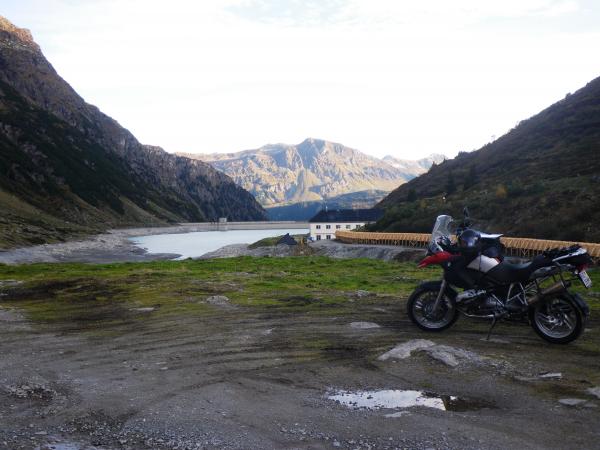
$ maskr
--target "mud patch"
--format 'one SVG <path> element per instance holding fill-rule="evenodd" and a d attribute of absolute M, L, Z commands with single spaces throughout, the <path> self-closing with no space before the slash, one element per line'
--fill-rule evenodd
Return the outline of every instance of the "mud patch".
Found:
<path fill-rule="evenodd" d="M 290 297 L 286 297 L 278 299 L 278 302 L 283 305 L 292 307 L 299 306 L 304 306 L 321 303 L 323 301 L 319 298 L 317 298 L 306 296 L 292 296 Z"/>
<path fill-rule="evenodd" d="M 62 323 L 68 329 L 72 328 L 76 329 L 97 328 L 98 323 L 130 322 L 133 314 L 125 305 L 127 291 L 125 287 L 120 287 L 112 280 L 101 280 L 93 278 L 79 278 L 68 280 L 52 280 L 41 282 L 23 284 L 4 291 L 6 295 L 1 300 L 14 307 L 23 307 L 27 312 L 27 318 L 35 322 L 48 323 Z"/>
<path fill-rule="evenodd" d="M 412 390 L 379 390 L 375 391 L 338 391 L 328 395 L 328 399 L 353 409 L 367 409 L 371 410 L 384 409 L 400 409 L 420 406 L 445 411 L 452 411 L 461 412 L 479 410 L 485 408 L 495 408 L 494 404 L 490 402 L 482 400 L 469 399 L 455 396 L 441 395 L 424 391 Z"/>

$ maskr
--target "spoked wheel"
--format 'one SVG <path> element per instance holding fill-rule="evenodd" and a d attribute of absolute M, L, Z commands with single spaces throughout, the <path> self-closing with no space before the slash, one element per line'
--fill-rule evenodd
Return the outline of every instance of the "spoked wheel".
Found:
<path fill-rule="evenodd" d="M 455 302 L 446 294 L 443 295 L 436 311 L 433 310 L 439 291 L 439 287 L 418 287 L 410 296 L 407 303 L 407 313 L 412 322 L 420 328 L 427 331 L 441 331 L 451 326 L 458 319 L 458 311 L 455 306 Z"/>
<path fill-rule="evenodd" d="M 532 326 L 538 335 L 547 341 L 553 343 L 565 344 L 577 339 L 584 329 L 584 320 L 582 312 L 571 299 L 565 296 L 560 296 L 537 303 L 530 311 L 530 318 Z"/>

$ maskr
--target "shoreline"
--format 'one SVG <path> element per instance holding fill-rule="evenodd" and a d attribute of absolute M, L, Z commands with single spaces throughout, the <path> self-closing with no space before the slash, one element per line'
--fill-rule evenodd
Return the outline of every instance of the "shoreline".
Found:
<path fill-rule="evenodd" d="M 147 229 L 116 230 L 87 239 L 55 244 L 47 244 L 21 248 L 0 252 L 0 264 L 14 265 L 40 263 L 75 263 L 102 264 L 126 262 L 142 262 L 172 260 L 182 256 L 176 253 L 150 253 L 145 249 L 138 246 L 130 240 Z M 336 241 L 318 241 L 310 244 L 310 248 L 306 254 L 336 258 L 361 258 L 402 261 L 420 259 L 424 251 L 412 248 L 393 246 L 354 244 L 346 244 Z M 193 258 L 194 260 L 245 256 L 260 257 L 279 257 L 298 256 L 296 248 L 285 245 L 258 247 L 254 249 L 247 248 L 251 243 L 225 245 L 218 249 Z M 151 229 L 152 234 L 171 234 L 175 228 L 184 233 L 194 231 L 183 231 L 177 227 Z"/>
<path fill-rule="evenodd" d="M 81 239 L 58 243 L 15 248 L 6 250 L 0 250 L 0 264 L 16 265 L 17 264 L 74 262 L 83 263 L 92 263 L 137 262 L 175 259 L 182 255 L 175 253 L 151 253 L 133 243 L 130 239 L 134 237 L 165 234 L 183 234 L 193 232 L 262 229 L 278 229 L 282 227 L 303 229 L 308 228 L 308 224 L 304 222 L 287 222 L 230 222 L 225 224 L 205 223 L 193 223 L 164 227 L 149 227 L 116 229 L 100 234 Z"/>

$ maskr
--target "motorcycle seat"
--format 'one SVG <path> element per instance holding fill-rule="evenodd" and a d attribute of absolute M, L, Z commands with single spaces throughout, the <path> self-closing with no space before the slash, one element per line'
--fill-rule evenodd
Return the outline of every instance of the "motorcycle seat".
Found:
<path fill-rule="evenodd" d="M 496 266 L 488 272 L 488 275 L 500 283 L 523 282 L 528 280 L 532 273 L 541 267 L 547 266 L 549 263 L 548 259 L 542 255 L 537 255 L 531 262 L 522 264 L 515 264 L 504 261 Z"/>

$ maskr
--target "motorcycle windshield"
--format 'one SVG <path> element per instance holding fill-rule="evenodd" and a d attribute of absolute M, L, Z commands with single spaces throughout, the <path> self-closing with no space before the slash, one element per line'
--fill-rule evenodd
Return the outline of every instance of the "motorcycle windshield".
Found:
<path fill-rule="evenodd" d="M 453 221 L 452 217 L 448 215 L 441 215 L 437 217 L 437 218 L 433 228 L 429 245 L 429 250 L 434 253 L 440 252 L 444 250 L 440 245 L 440 243 L 445 242 L 450 242 L 451 231 L 450 230 L 450 225 Z"/>

